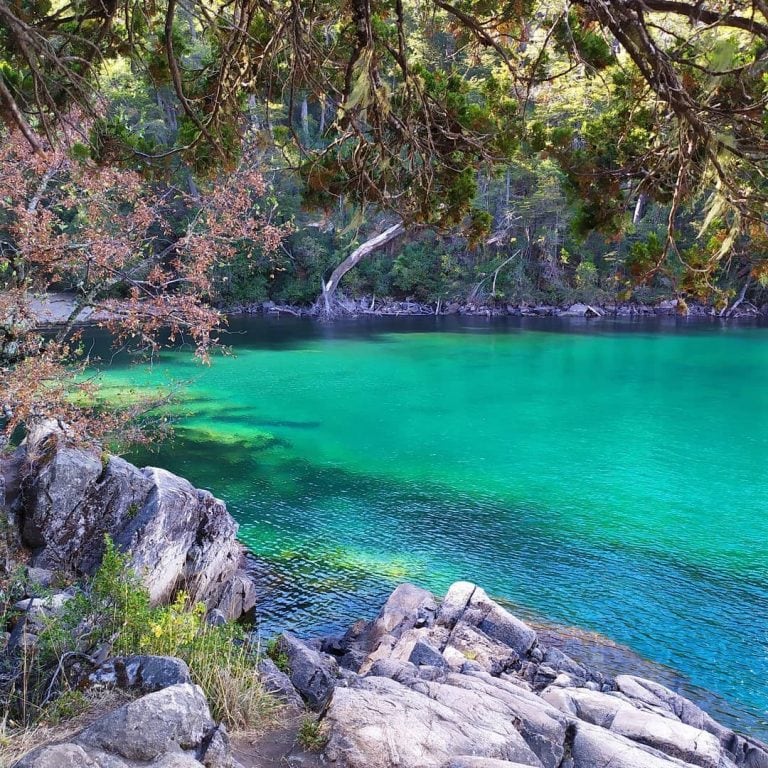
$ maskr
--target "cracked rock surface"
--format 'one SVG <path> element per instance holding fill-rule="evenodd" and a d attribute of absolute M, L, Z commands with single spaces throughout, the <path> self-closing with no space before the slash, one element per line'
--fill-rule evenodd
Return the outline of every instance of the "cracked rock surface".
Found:
<path fill-rule="evenodd" d="M 665 768 L 693 766 L 700 768 L 768 768 L 768 747 L 719 724 L 695 704 L 658 683 L 631 675 L 619 675 L 614 679 L 581 664 L 558 649 L 541 647 L 536 632 L 470 582 L 457 582 L 440 602 L 430 593 L 406 583 L 396 589 L 373 622 L 356 624 L 344 637 L 322 639 L 311 648 L 290 635 L 280 641 L 291 662 L 288 676 L 305 701 L 320 713 L 327 740 L 323 756 L 327 764 L 341 768 L 516 768 Z"/>

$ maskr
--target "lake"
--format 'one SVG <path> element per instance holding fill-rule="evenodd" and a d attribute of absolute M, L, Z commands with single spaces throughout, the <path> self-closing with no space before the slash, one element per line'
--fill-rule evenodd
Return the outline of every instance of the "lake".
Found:
<path fill-rule="evenodd" d="M 152 455 L 133 453 L 135 461 L 165 466 L 223 498 L 241 525 L 240 535 L 260 563 L 259 623 L 264 636 L 285 628 L 304 635 L 338 631 L 359 617 L 372 617 L 396 584 L 407 579 L 440 593 L 455 579 L 473 580 L 526 615 L 595 632 L 683 675 L 681 686 L 710 691 L 712 714 L 759 736 L 768 731 L 768 328 L 669 319 L 638 322 L 455 318 L 362 319 L 326 324 L 294 319 L 234 318 L 227 340 L 235 352 L 204 369 L 185 351 L 168 351 L 151 369 L 117 359 L 104 373 L 106 387 L 153 387 L 169 381 L 185 381 L 176 437 Z"/>

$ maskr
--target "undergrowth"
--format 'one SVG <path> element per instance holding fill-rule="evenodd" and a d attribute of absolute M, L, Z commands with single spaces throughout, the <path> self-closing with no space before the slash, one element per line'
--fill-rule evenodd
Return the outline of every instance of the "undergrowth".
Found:
<path fill-rule="evenodd" d="M 87 702 L 80 690 L 84 679 L 100 658 L 138 654 L 174 656 L 188 663 L 193 680 L 205 691 L 214 719 L 224 723 L 231 732 L 258 731 L 272 720 L 279 710 L 276 701 L 264 690 L 257 673 L 258 650 L 240 626 L 233 622 L 214 627 L 205 621 L 205 605 L 192 603 L 182 591 L 170 605 L 153 607 L 139 576 L 128 565 L 127 558 L 108 540 L 101 566 L 88 584 L 75 592 L 58 613 L 41 618 L 33 630 L 37 636 L 37 642 L 20 645 L 15 654 L 5 654 L 0 705 L 0 739 L 13 731 L 39 727 L 41 723 L 60 722 L 79 713 Z M 7 601 L 4 620 L 7 627 L 22 618 L 12 615 Z"/>

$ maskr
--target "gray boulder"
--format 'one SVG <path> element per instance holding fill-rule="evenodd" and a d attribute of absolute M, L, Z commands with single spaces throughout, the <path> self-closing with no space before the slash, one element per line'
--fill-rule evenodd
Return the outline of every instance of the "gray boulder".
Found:
<path fill-rule="evenodd" d="M 338 674 L 338 666 L 335 660 L 311 648 L 290 633 L 284 633 L 277 639 L 277 646 L 280 652 L 285 653 L 288 659 L 288 670 L 287 674 L 292 684 L 306 702 L 311 709 L 320 710 L 325 704 L 333 691 Z"/>
<path fill-rule="evenodd" d="M 255 589 L 244 567 L 244 550 L 237 540 L 237 526 L 223 502 L 163 469 L 149 468 L 140 470 L 120 458 L 69 447 L 60 426 L 47 424 L 31 432 L 24 447 L 31 470 L 22 478 L 18 522 L 23 544 L 34 551 L 34 567 L 91 575 L 102 561 L 107 534 L 130 558 L 130 563 L 143 578 L 154 603 L 167 602 L 177 590 L 184 589 L 193 601 L 204 602 L 210 610 L 218 609 L 228 618 L 237 618 L 255 605 Z"/>
<path fill-rule="evenodd" d="M 100 768 L 80 745 L 73 744 L 62 744 L 41 747 L 14 764 L 14 768 Z"/>
<path fill-rule="evenodd" d="M 521 657 L 527 655 L 532 649 L 537 641 L 536 632 L 526 624 L 518 619 L 491 599 L 481 588 L 477 587 L 472 594 L 467 606 L 462 615 L 462 620 L 476 627 L 489 637 L 511 648 Z"/>
<path fill-rule="evenodd" d="M 265 690 L 287 705 L 296 709 L 303 709 L 304 706 L 303 701 L 287 674 L 280 670 L 271 658 L 265 657 L 259 661 L 258 668 L 260 677 Z"/>
<path fill-rule="evenodd" d="M 172 686 L 137 699 L 103 716 L 71 739 L 69 743 L 43 746 L 30 753 L 15 764 L 15 768 L 149 768 L 236 768 L 226 730 L 214 723 L 201 689 L 187 683 Z"/>
<path fill-rule="evenodd" d="M 114 687 L 139 690 L 143 693 L 151 693 L 175 685 L 191 683 L 191 675 L 188 666 L 183 660 L 173 657 L 140 655 L 121 658 L 112 658 L 88 675 L 88 683 L 93 686 Z"/>
<path fill-rule="evenodd" d="M 152 761 L 170 751 L 196 750 L 215 729 L 204 695 L 199 687 L 187 684 L 170 687 L 135 700 L 104 716 L 81 732 L 76 741 L 85 748 L 94 748 L 129 760 Z"/>

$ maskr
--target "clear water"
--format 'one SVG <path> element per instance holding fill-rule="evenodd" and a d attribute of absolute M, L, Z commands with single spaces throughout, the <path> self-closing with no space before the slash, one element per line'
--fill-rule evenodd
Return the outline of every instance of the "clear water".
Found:
<path fill-rule="evenodd" d="M 643 324 L 422 319 L 364 320 L 334 325 L 253 319 L 232 321 L 234 354 L 203 370 L 184 352 L 167 353 L 153 369 L 116 362 L 105 374 L 109 386 L 153 386 L 171 379 L 189 379 L 177 438 L 154 455 L 133 457 L 170 468 L 225 499 L 241 525 L 241 537 L 263 566 L 259 616 L 265 635 L 280 627 L 307 634 L 335 631 L 376 611 L 395 583 L 409 579 L 440 593 L 455 579 L 471 579 L 528 614 L 600 633 L 655 662 L 678 670 L 691 683 L 728 702 L 709 702 L 715 714 L 765 737 L 768 725 L 768 329 L 675 322 Z"/>

